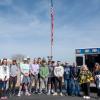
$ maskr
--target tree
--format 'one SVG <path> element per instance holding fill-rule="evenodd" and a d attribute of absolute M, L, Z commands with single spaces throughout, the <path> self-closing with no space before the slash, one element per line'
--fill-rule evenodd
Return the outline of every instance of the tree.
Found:
<path fill-rule="evenodd" d="M 26 56 L 22 54 L 16 54 L 12 56 L 12 60 L 16 60 L 18 62 L 22 62 Z"/>

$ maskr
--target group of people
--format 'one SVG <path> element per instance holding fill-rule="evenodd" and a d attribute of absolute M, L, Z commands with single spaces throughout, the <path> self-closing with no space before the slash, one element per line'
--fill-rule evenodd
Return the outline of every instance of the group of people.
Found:
<path fill-rule="evenodd" d="M 100 67 L 99 63 L 96 63 L 94 67 L 94 71 L 92 72 L 90 72 L 86 64 L 79 68 L 75 64 L 71 65 L 70 65 L 67 63 L 62 63 L 59 61 L 50 61 L 52 60 L 46 61 L 45 59 L 37 58 L 33 59 L 31 63 L 30 60 L 25 58 L 23 61 L 24 62 L 17 63 L 17 61 L 16 60 L 12 60 L 12 63 L 10 64 L 7 63 L 7 59 L 5 57 L 0 63 L 0 92 L 1 96 L 0 98 L 3 100 L 7 99 L 7 91 L 12 95 L 16 95 L 16 86 L 18 79 L 18 73 L 20 82 L 19 80 L 20 85 L 19 86 L 19 90 L 17 96 L 21 96 L 24 93 L 28 96 L 32 95 L 32 93 L 42 94 L 43 93 L 50 95 L 52 94 L 54 96 L 58 95 L 63 96 L 63 95 L 78 96 L 82 96 L 81 91 L 83 91 L 83 98 L 86 99 L 90 99 L 90 83 L 93 82 L 96 84 L 97 92 L 97 96 L 99 99 L 100 95 Z"/>

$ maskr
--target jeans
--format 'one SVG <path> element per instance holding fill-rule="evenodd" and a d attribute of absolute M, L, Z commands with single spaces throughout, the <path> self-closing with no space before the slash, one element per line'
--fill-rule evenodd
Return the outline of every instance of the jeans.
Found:
<path fill-rule="evenodd" d="M 74 80 L 74 86 L 73 87 L 74 95 L 79 96 L 80 94 L 80 88 L 79 84 L 77 80 Z"/>
<path fill-rule="evenodd" d="M 97 89 L 97 96 L 100 97 L 100 89 Z"/>
<path fill-rule="evenodd" d="M 100 87 L 99 89 L 98 84 L 96 84 L 97 96 L 100 97 Z"/>
<path fill-rule="evenodd" d="M 64 79 L 65 89 L 67 94 L 69 95 L 70 93 L 70 79 L 66 79 L 65 81 Z"/>
<path fill-rule="evenodd" d="M 69 89 L 70 95 L 74 95 L 75 86 L 74 79 L 72 77 L 70 80 L 70 85 L 69 83 L 70 91 Z"/>
<path fill-rule="evenodd" d="M 3 90 L 1 96 L 7 96 L 7 90 L 6 92 L 7 88 L 6 90 L 7 86 L 7 81 L 3 81 L 1 82 L 0 83 L 0 89 L 2 89 Z"/>

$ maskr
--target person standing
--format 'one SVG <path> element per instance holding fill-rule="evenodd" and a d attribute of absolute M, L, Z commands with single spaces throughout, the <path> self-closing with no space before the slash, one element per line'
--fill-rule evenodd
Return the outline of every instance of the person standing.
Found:
<path fill-rule="evenodd" d="M 48 64 L 49 71 L 48 84 L 48 91 L 47 95 L 51 95 L 49 94 L 53 93 L 53 88 L 55 80 L 54 73 L 54 63 L 56 62 L 52 61 L 49 61 Z"/>
<path fill-rule="evenodd" d="M 45 88 L 45 92 L 47 92 L 47 84 L 48 80 L 49 70 L 45 60 L 43 60 L 40 68 L 40 73 L 39 71 L 40 75 L 40 93 L 42 93 L 42 88 L 44 82 Z"/>
<path fill-rule="evenodd" d="M 35 58 L 33 61 L 33 64 L 30 65 L 30 80 L 31 78 L 30 87 L 31 91 L 32 89 L 32 85 L 34 81 L 35 90 L 35 93 L 39 92 L 38 91 L 38 80 L 39 68 L 39 64 L 37 64 L 37 60 Z"/>
<path fill-rule="evenodd" d="M 97 91 L 97 99 L 99 100 L 100 98 L 100 66 L 97 62 L 95 65 L 94 77 L 96 85 Z"/>
<path fill-rule="evenodd" d="M 83 98 L 86 99 L 90 99 L 90 84 L 93 79 L 92 73 L 90 72 L 87 66 L 88 65 L 83 65 L 80 71 L 79 78 L 79 83 L 80 83 L 84 94 Z"/>
<path fill-rule="evenodd" d="M 58 95 L 57 90 L 57 83 L 59 83 L 60 96 L 63 96 L 62 91 L 62 81 L 64 73 L 64 69 L 62 65 L 61 67 L 61 62 L 59 61 L 57 61 L 57 64 L 55 68 L 54 66 L 54 70 L 55 82 L 55 93 L 52 95 L 55 95 L 53 96 Z"/>
<path fill-rule="evenodd" d="M 17 80 L 18 72 L 19 70 L 16 60 L 13 60 L 11 65 L 10 68 L 10 74 L 9 85 L 9 89 L 10 91 L 9 92 L 14 95 L 15 95 L 15 91 Z"/>
<path fill-rule="evenodd" d="M 28 87 L 30 83 L 30 79 L 29 75 L 30 71 L 30 65 L 28 63 L 26 57 L 24 60 L 24 63 L 21 63 L 20 66 L 20 70 L 21 74 L 20 79 L 20 86 L 18 94 L 18 96 L 21 96 L 21 92 L 23 84 L 24 84 L 25 90 L 25 95 L 30 96 L 31 95 L 28 90 Z"/>
<path fill-rule="evenodd" d="M 40 71 L 38 74 L 38 91 L 39 89 L 38 93 L 41 94 L 40 87 Z M 43 60 L 39 57 L 38 59 L 37 57 L 37 64 L 39 65 L 39 69 L 40 69 L 42 61 Z"/>
<path fill-rule="evenodd" d="M 65 95 L 70 95 L 70 88 L 71 88 L 70 84 L 71 72 L 70 65 L 69 67 L 67 63 L 65 63 L 64 68 L 64 81 L 66 93 Z"/>
<path fill-rule="evenodd" d="M 4 100 L 8 98 L 7 96 L 7 92 L 8 86 L 7 88 L 9 79 L 10 76 L 10 72 L 9 67 L 7 64 L 7 59 L 5 57 L 2 62 L 2 64 L 0 68 L 0 77 L 1 83 L 0 81 L 1 85 L 2 93 L 1 100 L 3 99 Z"/>
<path fill-rule="evenodd" d="M 74 80 L 73 85 L 73 94 L 76 96 L 81 96 L 80 93 L 80 86 L 78 80 L 79 75 L 80 71 L 80 69 L 74 64 L 76 63 L 73 63 L 72 70 L 73 82 Z"/>

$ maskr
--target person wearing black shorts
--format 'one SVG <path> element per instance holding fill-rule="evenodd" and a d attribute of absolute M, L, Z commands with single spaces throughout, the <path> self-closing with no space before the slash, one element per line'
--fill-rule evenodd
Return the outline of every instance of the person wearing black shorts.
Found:
<path fill-rule="evenodd" d="M 48 84 L 48 91 L 47 95 L 50 95 L 53 91 L 53 85 L 55 81 L 54 72 L 54 63 L 56 62 L 52 61 L 49 61 L 48 64 L 49 71 Z"/>

